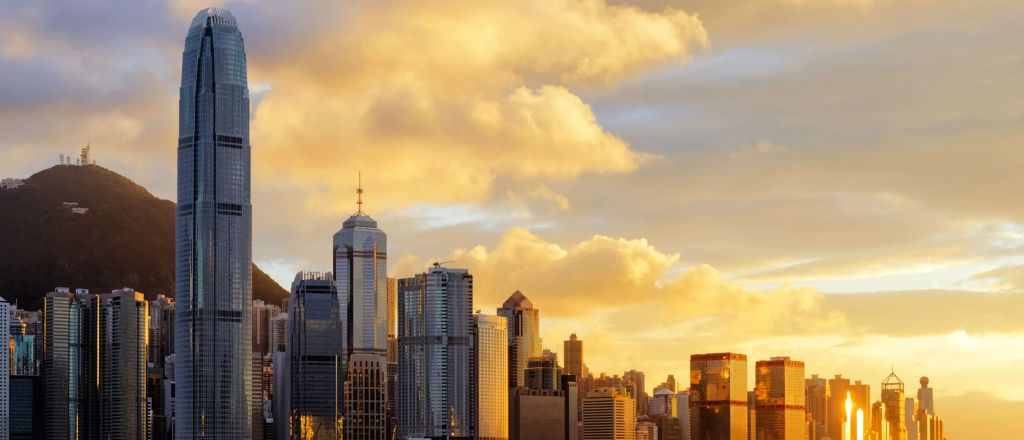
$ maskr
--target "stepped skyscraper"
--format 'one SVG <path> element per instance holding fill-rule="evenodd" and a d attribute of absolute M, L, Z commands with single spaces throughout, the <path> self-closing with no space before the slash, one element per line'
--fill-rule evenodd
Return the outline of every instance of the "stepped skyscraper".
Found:
<path fill-rule="evenodd" d="M 234 17 L 226 9 L 208 8 L 199 12 L 192 21 L 185 42 L 179 103 L 178 178 L 176 228 L 176 437 L 180 439 L 204 438 L 233 439 L 251 439 L 251 328 L 249 321 L 251 302 L 251 235 L 249 105 L 246 62 L 243 39 Z"/>

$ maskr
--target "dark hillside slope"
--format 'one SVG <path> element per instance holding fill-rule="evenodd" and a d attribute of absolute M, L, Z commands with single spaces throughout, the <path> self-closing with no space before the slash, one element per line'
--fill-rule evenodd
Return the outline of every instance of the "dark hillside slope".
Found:
<path fill-rule="evenodd" d="M 16 300 L 22 308 L 37 309 L 44 295 L 55 287 L 88 288 L 96 293 L 127 286 L 143 292 L 151 299 L 160 293 L 174 296 L 174 203 L 155 197 L 144 188 L 117 173 L 95 165 L 83 166 L 56 166 L 40 172 L 26 180 L 26 185 L 12 190 L 0 190 L 0 295 L 13 304 Z M 288 292 L 253 265 L 253 298 L 279 305 Z M 89 209 L 85 214 L 75 214 L 65 202 Z"/>

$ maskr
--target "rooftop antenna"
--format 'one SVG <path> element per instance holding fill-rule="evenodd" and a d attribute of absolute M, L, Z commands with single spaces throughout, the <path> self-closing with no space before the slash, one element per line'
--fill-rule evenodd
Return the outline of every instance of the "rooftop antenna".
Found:
<path fill-rule="evenodd" d="M 361 171 L 359 171 L 358 176 L 357 199 L 357 215 L 363 215 L 362 207 L 363 203 L 362 199 L 362 195 L 364 191 L 361 184 Z"/>

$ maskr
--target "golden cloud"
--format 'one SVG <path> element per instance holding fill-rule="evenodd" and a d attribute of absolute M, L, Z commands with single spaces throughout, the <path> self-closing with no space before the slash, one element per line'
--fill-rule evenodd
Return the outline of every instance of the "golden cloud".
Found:
<path fill-rule="evenodd" d="M 350 179 L 337 179 L 361 169 L 378 171 L 369 179 L 382 204 L 396 206 L 414 202 L 478 201 L 493 195 L 496 184 L 529 192 L 540 183 L 592 174 L 631 172 L 649 158 L 600 125 L 588 104 L 568 87 L 605 87 L 657 64 L 688 59 L 691 48 L 707 45 L 707 35 L 697 17 L 671 8 L 656 13 L 594 0 L 554 1 L 532 0 L 521 2 L 369 2 L 345 10 L 339 26 L 291 43 L 292 50 L 268 50 L 263 60 L 250 56 L 253 81 L 272 84 L 255 111 L 252 127 L 257 185 L 317 182 L 319 191 L 310 195 L 316 206 L 336 211 L 351 190 Z"/>

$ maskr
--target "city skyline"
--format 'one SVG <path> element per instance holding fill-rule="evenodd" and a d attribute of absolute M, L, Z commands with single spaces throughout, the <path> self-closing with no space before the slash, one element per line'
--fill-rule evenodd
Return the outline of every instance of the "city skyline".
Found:
<path fill-rule="evenodd" d="M 284 287 L 300 268 L 325 268 L 325 242 L 352 209 L 359 170 L 367 189 L 368 209 L 389 237 L 387 270 L 374 278 L 414 276 L 443 261 L 474 274 L 472 310 L 494 311 L 513 292 L 523 292 L 541 313 L 540 348 L 559 352 L 571 333 L 587 343 L 586 364 L 595 374 L 641 370 L 652 384 L 669 374 L 685 378 L 690 354 L 741 352 L 752 362 L 787 355 L 806 363 L 806 373 L 829 379 L 837 373 L 873 386 L 869 407 L 878 397 L 880 380 L 894 370 L 909 379 L 928 375 L 951 437 L 975 428 L 969 408 L 991 404 L 1002 421 L 1024 406 L 1024 381 L 1013 373 L 1024 352 L 1024 330 L 1015 314 L 1024 307 L 1021 246 L 1024 214 L 1016 207 L 1020 192 L 1021 86 L 1024 59 L 1006 40 L 1018 3 L 984 0 L 968 6 L 931 2 L 744 0 L 730 7 L 702 0 L 625 2 L 593 0 L 510 7 L 498 3 L 430 8 L 353 2 L 345 6 L 303 3 L 282 15 L 264 2 L 221 2 L 237 16 L 246 40 L 252 95 L 238 121 L 252 132 L 252 258 Z M 102 163 L 189 209 L 188 197 L 174 196 L 176 100 L 184 25 L 201 7 L 191 2 L 29 6 L 0 2 L 13 13 L 0 18 L 0 128 L 11 135 L 0 143 L 2 177 L 23 177 L 86 143 Z M 381 350 L 387 331 L 374 329 L 374 350 Z M 222 208 L 249 215 L 248 200 Z M 62 121 L 41 129 L 41 120 Z"/>

